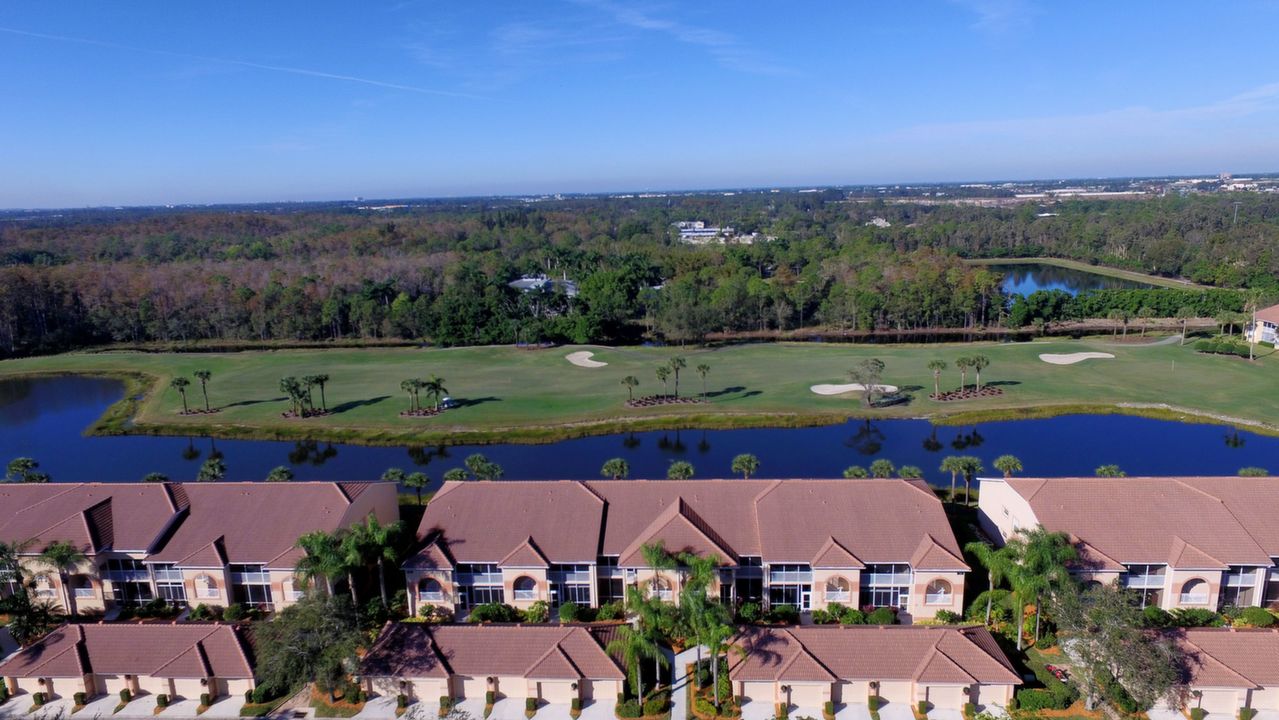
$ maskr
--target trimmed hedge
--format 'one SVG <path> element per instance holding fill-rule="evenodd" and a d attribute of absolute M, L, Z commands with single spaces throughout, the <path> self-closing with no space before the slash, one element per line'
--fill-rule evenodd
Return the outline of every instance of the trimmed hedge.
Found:
<path fill-rule="evenodd" d="M 213 699 L 211 694 L 206 692 L 201 694 L 200 699 L 200 705 L 207 708 L 213 704 Z"/>
<path fill-rule="evenodd" d="M 625 719 L 638 718 L 642 716 L 642 708 L 640 704 L 637 700 L 632 698 L 620 703 L 616 705 L 615 713 L 617 717 Z"/>
<path fill-rule="evenodd" d="M 1190 709 L 1190 716 L 1191 720 L 1204 720 L 1206 713 L 1204 709 L 1200 707 Z"/>
<path fill-rule="evenodd" d="M 156 697 L 156 703 L 157 707 L 162 708 L 167 708 L 169 704 L 169 696 L 166 694 L 158 694 Z"/>
<path fill-rule="evenodd" d="M 75 706 L 82 706 L 86 704 L 87 696 L 85 692 L 81 691 L 73 694 L 73 701 Z"/>
<path fill-rule="evenodd" d="M 1244 707 L 1239 710 L 1238 717 L 1239 720 L 1253 720 L 1258 711 L 1254 708 Z"/>
<path fill-rule="evenodd" d="M 125 688 L 120 690 L 119 695 L 120 699 L 122 703 L 129 703 L 132 698 L 132 694 L 129 689 Z"/>

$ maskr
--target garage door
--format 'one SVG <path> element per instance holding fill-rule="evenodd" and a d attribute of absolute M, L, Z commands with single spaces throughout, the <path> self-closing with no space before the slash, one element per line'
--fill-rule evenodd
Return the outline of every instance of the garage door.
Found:
<path fill-rule="evenodd" d="M 1239 700 L 1239 692 L 1234 690 L 1203 690 L 1199 705 L 1210 714 L 1219 715 L 1223 717 L 1233 717 L 1242 704 Z"/>
<path fill-rule="evenodd" d="M 934 708 L 943 709 L 961 710 L 966 699 L 962 691 L 962 686 L 929 686 L 926 690 L 928 700 Z"/>
<path fill-rule="evenodd" d="M 882 700 L 888 703 L 893 703 L 906 706 L 908 707 L 912 705 L 912 690 L 910 682 L 891 681 L 881 681 L 878 693 Z"/>
<path fill-rule="evenodd" d="M 1251 707 L 1258 710 L 1275 710 L 1279 709 L 1279 688 L 1265 688 L 1267 689 L 1253 691 L 1252 698 Z"/>
<path fill-rule="evenodd" d="M 463 677 L 461 680 L 461 697 L 466 698 L 483 699 L 487 690 L 487 685 L 486 678 L 482 677 L 477 678 L 471 677 Z"/>
<path fill-rule="evenodd" d="M 561 704 L 568 705 L 577 694 L 571 687 L 571 682 L 565 681 L 543 681 L 539 683 L 539 695 L 542 700 L 548 703 Z"/>
<path fill-rule="evenodd" d="M 192 700 L 198 700 L 203 692 L 205 692 L 205 686 L 197 679 L 174 679 L 174 694 L 180 698 Z"/>
<path fill-rule="evenodd" d="M 743 689 L 744 696 L 750 701 L 759 702 L 770 704 L 775 702 L 775 697 L 774 684 L 770 682 L 745 682 Z"/>
<path fill-rule="evenodd" d="M 100 676 L 104 683 L 104 690 L 106 694 L 113 695 L 118 695 L 121 690 L 128 688 L 128 684 L 122 676 L 115 675 L 113 676 Z"/>
<path fill-rule="evenodd" d="M 799 684 L 791 683 L 790 701 L 795 706 L 808 709 L 821 708 L 825 700 L 828 684 Z"/>
<path fill-rule="evenodd" d="M 140 691 L 152 694 L 170 694 L 172 693 L 168 679 L 149 676 L 139 676 L 137 681 Z"/>

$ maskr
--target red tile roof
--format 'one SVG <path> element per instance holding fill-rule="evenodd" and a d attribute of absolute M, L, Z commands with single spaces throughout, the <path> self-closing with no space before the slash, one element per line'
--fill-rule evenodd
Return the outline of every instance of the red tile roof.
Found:
<path fill-rule="evenodd" d="M 430 540 L 422 554 L 406 563 L 410 567 L 440 567 L 443 561 L 497 563 L 530 538 L 551 563 L 588 563 L 603 555 L 619 556 L 619 566 L 637 562 L 639 546 L 661 539 L 669 551 L 689 550 L 723 556 L 735 562 L 740 556 L 762 556 L 769 562 L 808 563 L 827 551 L 832 539 L 859 563 L 921 562 L 924 569 L 967 571 L 939 500 L 922 481 L 887 479 L 829 480 L 731 480 L 685 481 L 544 481 L 447 483 L 427 507 L 419 527 L 418 540 Z"/>
<path fill-rule="evenodd" d="M 1106 569 L 1119 569 L 1122 564 L 1162 564 L 1189 569 L 1217 569 L 1229 565 L 1271 565 L 1271 557 L 1279 556 L 1279 524 L 1272 512 L 1279 503 L 1279 484 L 1272 478 L 1226 477 L 1131 477 L 1127 478 L 1100 478 L 1010 479 L 1001 480 L 1027 500 L 1040 524 L 1050 531 L 1065 532 L 1084 544 L 1083 559 Z"/>
<path fill-rule="evenodd" d="M 66 625 L 56 629 L 40 641 L 0 664 L 0 677 L 78 677 L 88 673 L 105 674 L 129 674 L 169 678 L 211 678 L 252 679 L 253 673 L 243 642 L 235 626 L 220 624 L 100 624 Z"/>
<path fill-rule="evenodd" d="M 731 661 L 730 675 L 734 681 L 764 681 L 825 682 L 835 678 L 842 680 L 910 680 L 937 683 L 1019 684 L 1019 679 L 1010 662 L 984 628 L 972 627 L 962 628 L 930 626 L 804 626 L 785 628 L 746 628 L 735 642 L 746 653 Z"/>
<path fill-rule="evenodd" d="M 1202 687 L 1271 688 L 1279 687 L 1279 630 L 1260 629 L 1195 628 L 1169 632 L 1171 636 L 1182 652 L 1189 685 Z"/>
<path fill-rule="evenodd" d="M 0 484 L 0 542 L 34 541 L 27 550 L 35 554 L 54 541 L 69 541 L 88 555 L 108 549 L 119 551 L 145 551 L 151 548 L 177 514 L 172 498 L 163 484 L 145 483 L 95 483 L 74 484 L 52 483 L 48 484 Z"/>
<path fill-rule="evenodd" d="M 1279 304 L 1262 309 L 1256 311 L 1256 320 L 1266 322 L 1273 324 L 1279 324 Z"/>
<path fill-rule="evenodd" d="M 419 623 L 388 623 L 360 666 L 362 674 L 371 677 L 422 678 L 447 678 L 450 674 L 474 677 L 513 676 L 540 679 L 624 679 L 624 673 L 588 630 L 583 626 L 503 625 L 431 625 Z"/>

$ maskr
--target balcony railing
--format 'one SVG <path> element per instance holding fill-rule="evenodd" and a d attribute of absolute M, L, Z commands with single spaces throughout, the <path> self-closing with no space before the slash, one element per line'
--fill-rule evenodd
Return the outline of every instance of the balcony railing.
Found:
<path fill-rule="evenodd" d="M 262 571 L 257 572 L 235 572 L 231 573 L 231 579 L 234 584 L 270 584 L 270 576 L 268 572 Z"/>
<path fill-rule="evenodd" d="M 1205 593 L 1183 593 L 1179 595 L 1179 603 L 1183 605 L 1204 605 L 1208 603 L 1208 595 Z"/>
<path fill-rule="evenodd" d="M 150 573 L 144 569 L 138 570 L 111 570 L 107 571 L 105 578 L 112 581 L 119 582 L 149 582 L 151 579 Z"/>
<path fill-rule="evenodd" d="M 465 585 L 503 585 L 502 573 L 458 573 L 458 583 Z"/>
<path fill-rule="evenodd" d="M 787 584 L 812 583 L 812 571 L 771 571 L 769 575 L 770 583 L 779 584 Z"/>
<path fill-rule="evenodd" d="M 182 571 L 175 569 L 160 569 L 158 568 L 153 570 L 155 580 L 161 582 L 181 582 L 184 580 Z"/>
<path fill-rule="evenodd" d="M 444 600 L 444 595 L 442 591 L 437 591 L 429 592 L 423 591 L 418 594 L 419 601 L 424 602 L 440 602 Z"/>
<path fill-rule="evenodd" d="M 1141 575 L 1139 576 L 1126 576 L 1124 579 L 1124 586 L 1133 589 L 1159 589 L 1164 587 L 1166 578 L 1162 575 Z"/>
<path fill-rule="evenodd" d="M 589 583 L 592 579 L 590 571 L 574 571 L 572 572 L 557 572 L 549 573 L 548 578 L 551 582 L 568 583 Z"/>
<path fill-rule="evenodd" d="M 514 590 L 514 599 L 518 601 L 533 601 L 537 599 L 537 590 Z"/>
<path fill-rule="evenodd" d="M 910 585 L 911 581 L 911 573 L 872 573 L 862 575 L 862 584 L 867 586 L 878 587 L 888 587 Z"/>
<path fill-rule="evenodd" d="M 92 598 L 96 597 L 96 591 L 91 587 L 86 588 L 82 587 L 80 588 L 75 588 L 74 597 L 78 599 Z"/>
<path fill-rule="evenodd" d="M 828 591 L 825 592 L 825 597 L 828 602 L 849 602 L 851 595 L 849 591 Z"/>
<path fill-rule="evenodd" d="M 949 593 L 932 593 L 925 595 L 925 604 L 930 605 L 950 605 L 953 601 L 953 594 Z"/>

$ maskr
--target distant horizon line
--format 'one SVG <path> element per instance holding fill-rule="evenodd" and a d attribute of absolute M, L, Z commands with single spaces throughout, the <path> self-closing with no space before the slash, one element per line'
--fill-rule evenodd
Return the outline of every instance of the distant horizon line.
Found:
<path fill-rule="evenodd" d="M 412 195 L 376 197 L 314 198 L 302 200 L 264 200 L 121 204 L 111 203 L 88 205 L 6 207 L 0 208 L 0 213 L 111 210 L 202 208 L 246 206 L 328 204 L 339 203 L 385 203 L 401 201 L 456 201 L 463 200 L 544 198 L 560 196 L 571 198 L 650 194 L 694 196 L 719 193 L 820 191 L 833 189 L 943 187 L 972 185 L 1039 184 L 1083 181 L 1102 182 L 1168 180 L 1219 176 L 1224 174 L 1258 178 L 1279 177 L 1279 171 L 1243 172 L 1219 171 L 1214 173 L 1094 176 L 1073 176 L 1026 178 L 970 179 L 947 181 L 913 181 L 772 185 L 754 185 L 689 188 L 665 188 L 524 192 L 477 194 Z"/>

